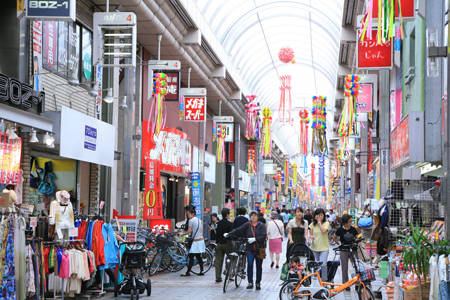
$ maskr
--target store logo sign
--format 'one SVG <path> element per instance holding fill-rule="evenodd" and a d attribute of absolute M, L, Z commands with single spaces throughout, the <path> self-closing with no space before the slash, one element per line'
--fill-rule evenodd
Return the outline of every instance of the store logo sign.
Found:
<path fill-rule="evenodd" d="M 28 109 L 33 107 L 33 104 L 37 106 L 37 109 L 39 113 L 45 112 L 45 92 L 34 92 L 33 87 L 27 84 L 21 82 L 16 79 L 10 78 L 6 75 L 0 73 L 0 99 L 7 101 L 15 105 Z"/>
<path fill-rule="evenodd" d="M 150 150 L 150 159 L 155 160 L 160 160 L 162 164 L 176 166 L 177 168 L 180 164 L 181 154 L 181 136 L 172 132 L 162 131 L 158 134 L 153 134 L 153 141 L 155 144 L 155 148 Z"/>
<path fill-rule="evenodd" d="M 75 14 L 76 0 L 28 0 L 26 12 L 27 12 L 27 18 L 37 19 L 38 18 L 45 20 L 64 21 L 75 21 Z"/>
<path fill-rule="evenodd" d="M 85 128 L 85 135 L 84 148 L 88 150 L 95 151 L 96 151 L 97 135 L 97 129 L 86 125 Z"/>

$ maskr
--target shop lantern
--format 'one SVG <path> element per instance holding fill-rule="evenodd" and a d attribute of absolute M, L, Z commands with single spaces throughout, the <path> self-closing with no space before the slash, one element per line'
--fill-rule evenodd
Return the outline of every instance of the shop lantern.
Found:
<path fill-rule="evenodd" d="M 272 113 L 271 109 L 267 107 L 262 110 L 263 120 L 262 141 L 260 148 L 260 151 L 263 157 L 271 157 L 272 141 L 271 132 L 272 116 L 271 118 Z"/>
<path fill-rule="evenodd" d="M 259 117 L 260 107 L 259 103 L 254 100 L 258 97 L 255 95 L 249 95 L 245 97 L 248 99 L 249 103 L 245 105 L 247 109 L 246 112 L 246 130 L 245 137 L 250 140 L 251 139 L 259 139 L 260 137 L 260 124 Z"/>
<path fill-rule="evenodd" d="M 284 124 L 286 120 L 285 118 L 286 106 L 286 101 L 288 101 L 288 115 L 289 119 L 288 123 L 292 126 L 292 115 L 291 86 L 291 82 L 292 76 L 288 75 L 287 75 L 280 76 L 281 85 L 280 88 L 281 94 L 279 108 L 278 112 L 278 116 L 280 123 Z"/>

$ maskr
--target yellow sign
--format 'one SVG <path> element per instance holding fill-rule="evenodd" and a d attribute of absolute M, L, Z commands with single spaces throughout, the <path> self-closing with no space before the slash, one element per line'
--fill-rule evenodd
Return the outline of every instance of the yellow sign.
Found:
<path fill-rule="evenodd" d="M 24 11 L 24 1 L 26 0 L 17 0 L 17 11 Z"/>

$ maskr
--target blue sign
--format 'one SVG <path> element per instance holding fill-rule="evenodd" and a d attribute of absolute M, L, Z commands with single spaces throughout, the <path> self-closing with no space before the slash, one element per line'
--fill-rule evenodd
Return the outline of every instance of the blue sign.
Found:
<path fill-rule="evenodd" d="M 198 172 L 191 172 L 192 195 L 193 200 L 193 204 L 195 208 L 197 218 L 202 219 L 201 205 L 200 188 L 200 173 Z"/>
<path fill-rule="evenodd" d="M 292 187 L 292 183 L 293 184 L 291 179 L 290 181 L 289 179 L 289 187 L 293 188 Z"/>
<path fill-rule="evenodd" d="M 284 173 L 281 173 L 281 180 L 283 184 L 285 182 L 285 178 Z"/>
<path fill-rule="evenodd" d="M 400 51 L 401 49 L 401 39 L 395 39 L 395 51 Z"/>
<path fill-rule="evenodd" d="M 85 128 L 85 135 L 84 148 L 88 150 L 95 151 L 96 151 L 97 135 L 97 129 L 86 125 Z"/>
<path fill-rule="evenodd" d="M 348 188 L 348 194 L 352 193 L 351 192 L 351 188 Z"/>

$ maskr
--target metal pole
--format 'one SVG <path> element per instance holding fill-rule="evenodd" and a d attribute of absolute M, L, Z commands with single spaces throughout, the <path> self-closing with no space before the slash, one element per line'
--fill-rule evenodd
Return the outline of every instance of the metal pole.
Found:
<path fill-rule="evenodd" d="M 383 198 L 390 184 L 390 161 L 389 157 L 390 141 L 390 71 L 387 69 L 381 69 L 380 72 L 380 116 L 380 175 L 379 179 L 380 181 L 380 194 Z M 386 153 L 387 161 L 386 165 L 383 165 L 383 149 Z"/>
<path fill-rule="evenodd" d="M 162 35 L 159 35 L 157 36 L 158 40 L 158 61 L 160 61 L 160 51 L 161 53 L 160 49 L 162 37 Z"/>
<path fill-rule="evenodd" d="M 205 159 L 205 146 L 206 126 L 206 122 L 199 122 L 199 138 L 198 161 L 198 170 L 200 174 L 200 199 L 201 219 L 204 220 L 203 215 L 204 217 L 205 199 L 205 190 L 204 192 L 205 186 L 205 171 L 204 167 Z"/>
<path fill-rule="evenodd" d="M 239 176 L 240 154 L 241 141 L 240 140 L 240 123 L 236 122 L 234 126 L 235 128 L 235 137 L 234 142 L 235 150 L 234 148 L 235 154 L 234 173 L 234 182 L 235 202 L 235 209 L 239 208 L 240 206 L 240 197 Z"/>
<path fill-rule="evenodd" d="M 361 192 L 361 203 L 359 203 L 360 208 L 362 204 L 366 200 L 368 195 L 367 168 L 368 152 L 366 151 L 371 151 L 371 149 L 368 149 L 368 122 L 364 122 L 363 126 L 361 129 L 361 151 L 362 155 L 360 156 L 361 168 L 360 180 Z"/>
<path fill-rule="evenodd" d="M 355 158 L 356 158 L 355 154 L 355 150 L 351 150 L 350 165 L 351 169 L 350 170 L 351 174 L 350 175 L 351 183 L 350 187 L 351 191 L 350 196 L 350 207 L 355 207 L 355 203 L 356 185 L 356 163 Z"/>
<path fill-rule="evenodd" d="M 448 104 L 448 95 L 447 98 L 447 104 L 443 113 L 443 115 L 446 115 L 444 128 L 445 130 L 444 134 L 443 147 L 443 172 L 442 193 L 443 199 L 442 199 L 445 204 L 445 211 L 447 212 L 445 215 L 445 237 L 447 240 L 450 239 L 450 220 L 448 212 L 450 212 L 450 182 L 449 178 L 450 164 L 450 147 L 449 143 L 450 139 L 450 125 L 449 121 L 450 111 L 450 107 Z M 443 91 L 448 94 L 448 90 L 450 86 L 450 43 L 448 43 L 447 50 L 447 91 Z M 447 32 L 447 37 L 450 37 L 450 29 Z M 448 0 L 448 6 L 450 9 L 450 0 Z"/>

